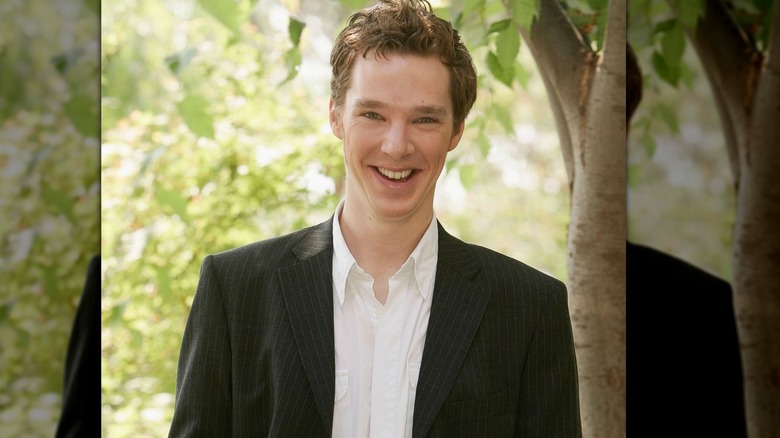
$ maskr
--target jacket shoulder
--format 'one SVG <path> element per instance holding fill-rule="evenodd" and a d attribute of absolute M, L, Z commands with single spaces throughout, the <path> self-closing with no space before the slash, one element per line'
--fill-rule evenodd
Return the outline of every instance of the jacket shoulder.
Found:
<path fill-rule="evenodd" d="M 514 283 L 519 282 L 534 289 L 547 290 L 553 289 L 558 290 L 565 290 L 565 286 L 562 281 L 546 273 L 523 262 L 488 248 L 473 244 L 467 244 L 473 253 L 480 261 L 481 268 L 484 272 L 484 277 L 490 279 L 495 279 L 496 282 L 503 283 L 510 281 Z"/>
<path fill-rule="evenodd" d="M 566 288 L 563 282 L 546 273 L 523 262 L 489 248 L 472 243 L 462 241 L 448 233 L 440 223 L 439 226 L 439 263 L 451 266 L 457 271 L 473 275 L 475 280 L 493 287 L 543 291 L 556 290 L 566 293 Z"/>
<path fill-rule="evenodd" d="M 222 251 L 207 256 L 220 271 L 227 270 L 243 269 L 250 265 L 254 268 L 271 268 L 280 267 L 294 262 L 298 259 L 294 255 L 294 249 L 305 239 L 315 231 L 323 228 L 326 224 L 321 224 L 292 232 L 284 235 L 258 241 Z"/>

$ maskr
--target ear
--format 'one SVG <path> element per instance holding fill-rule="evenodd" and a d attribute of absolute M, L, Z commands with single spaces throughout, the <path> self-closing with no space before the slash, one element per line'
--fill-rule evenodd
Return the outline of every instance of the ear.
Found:
<path fill-rule="evenodd" d="M 455 149 L 459 143 L 463 134 L 465 126 L 465 120 L 458 125 L 451 138 L 450 143 L 448 148 L 448 152 L 449 152 Z"/>
<path fill-rule="evenodd" d="M 336 108 L 332 98 L 329 101 L 329 117 L 331 129 L 334 135 L 339 139 L 343 139 L 343 133 L 342 129 L 340 116 L 339 112 Z"/>

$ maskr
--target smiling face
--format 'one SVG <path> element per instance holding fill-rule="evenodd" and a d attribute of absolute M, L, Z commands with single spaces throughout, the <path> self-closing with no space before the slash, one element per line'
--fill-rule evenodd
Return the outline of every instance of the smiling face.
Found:
<path fill-rule="evenodd" d="M 347 170 L 345 214 L 349 212 L 361 215 L 361 220 L 393 221 L 428 220 L 432 217 L 435 185 L 445 163 L 447 153 L 456 147 L 461 137 L 464 123 L 454 126 L 452 103 L 449 92 L 449 71 L 436 56 L 390 54 L 387 59 L 370 54 L 366 57 L 358 57 L 353 67 L 349 88 L 346 93 L 343 108 L 335 108 L 331 101 L 330 122 L 334 134 L 342 140 Z"/>

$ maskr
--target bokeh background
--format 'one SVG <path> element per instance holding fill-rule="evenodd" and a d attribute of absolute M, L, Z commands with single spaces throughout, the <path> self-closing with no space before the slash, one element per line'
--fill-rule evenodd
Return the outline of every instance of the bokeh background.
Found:
<path fill-rule="evenodd" d="M 98 100 L 100 91 L 99 1 L 8 0 L 0 2 L 0 437 L 52 437 L 59 417 L 66 350 L 72 324 L 84 284 L 90 258 L 100 251 L 100 131 Z"/>

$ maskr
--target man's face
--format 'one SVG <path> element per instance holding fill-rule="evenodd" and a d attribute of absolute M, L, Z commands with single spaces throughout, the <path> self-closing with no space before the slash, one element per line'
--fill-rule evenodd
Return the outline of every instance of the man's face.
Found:
<path fill-rule="evenodd" d="M 369 53 L 367 57 L 357 57 L 352 72 L 350 87 L 346 92 L 343 107 L 337 110 L 331 101 L 330 110 L 330 122 L 334 134 L 343 141 L 344 152 L 348 175 L 346 185 L 347 201 L 368 219 L 399 220 L 428 217 L 432 214 L 435 185 L 444 165 L 447 153 L 456 147 L 461 137 L 464 123 L 454 128 L 452 103 L 449 93 L 449 71 L 436 56 L 425 56 L 392 54 L 386 59 Z"/>

